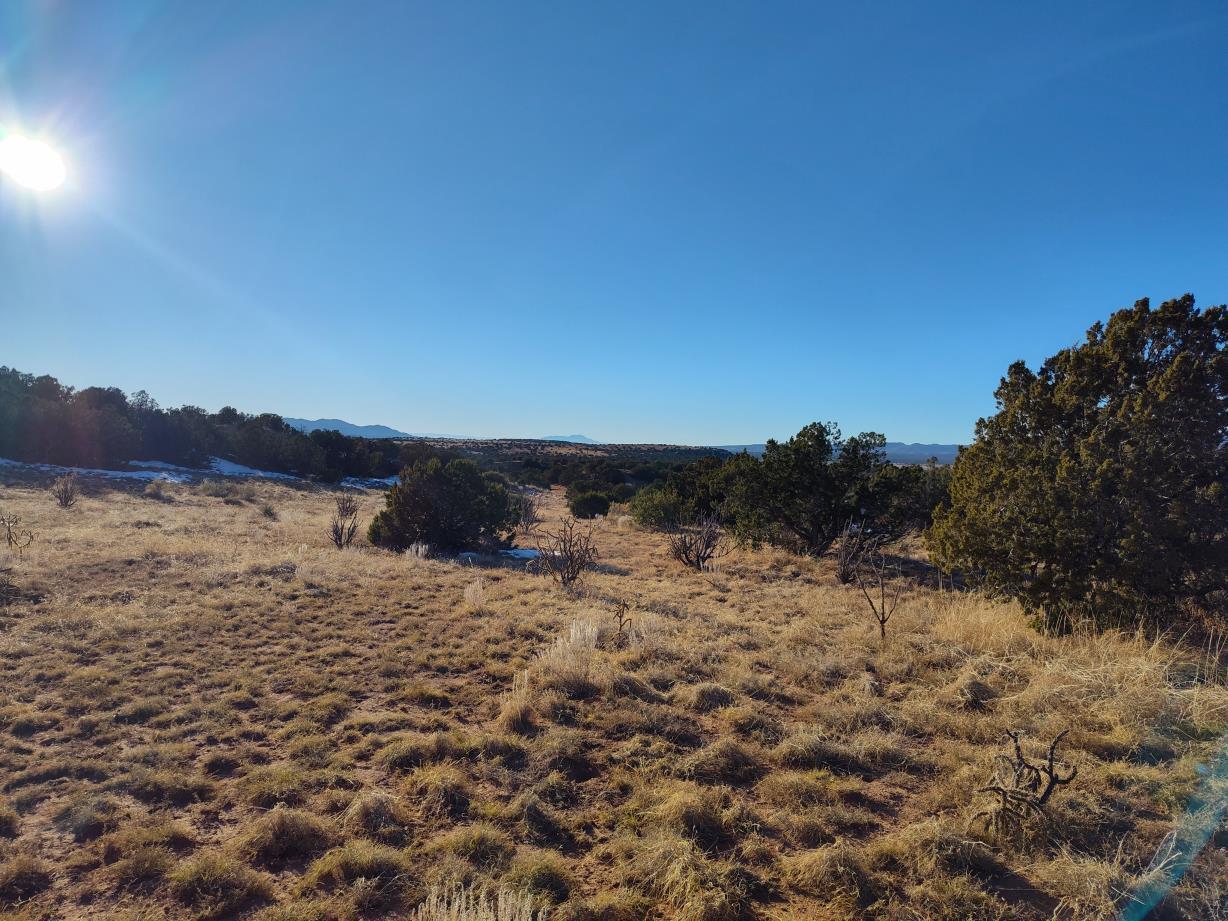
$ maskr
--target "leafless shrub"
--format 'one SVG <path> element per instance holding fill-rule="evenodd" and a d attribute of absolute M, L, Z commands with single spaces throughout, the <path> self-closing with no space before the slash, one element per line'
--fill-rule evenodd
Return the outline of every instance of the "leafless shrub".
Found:
<path fill-rule="evenodd" d="M 863 526 L 850 519 L 841 533 L 835 556 L 837 581 L 844 586 L 856 582 L 863 563 L 877 551 L 879 544 L 878 538 L 868 534 Z"/>
<path fill-rule="evenodd" d="M 1046 820 L 1045 806 L 1057 787 L 1071 782 L 1077 775 L 1077 767 L 1071 767 L 1069 773 L 1064 775 L 1060 772 L 1056 758 L 1057 747 L 1069 730 L 1064 730 L 1055 737 L 1049 746 L 1046 759 L 1042 762 L 1033 762 L 1026 757 L 1022 749 L 1022 732 L 1009 730 L 1007 734 L 1013 745 L 1013 753 L 995 756 L 992 776 L 986 785 L 978 789 L 978 793 L 992 794 L 995 801 L 991 806 L 976 813 L 969 823 L 983 822 L 987 831 L 1000 838 L 1017 836 L 1023 829 L 1028 819 L 1035 817 Z"/>
<path fill-rule="evenodd" d="M 6 541 L 9 549 L 21 558 L 25 550 L 34 542 L 35 534 L 30 530 L 22 526 L 22 518 L 17 515 L 0 516 L 0 526 L 4 531 Z"/>
<path fill-rule="evenodd" d="M 569 587 L 596 561 L 597 553 L 593 540 L 593 527 L 581 528 L 576 519 L 569 516 L 564 518 L 557 532 L 544 531 L 538 541 L 538 566 L 562 586 Z"/>
<path fill-rule="evenodd" d="M 727 554 L 730 548 L 725 538 L 719 518 L 714 515 L 702 516 L 694 525 L 675 528 L 668 536 L 668 543 L 670 554 L 675 560 L 702 572 L 709 562 Z"/>
<path fill-rule="evenodd" d="M 525 535 L 532 534 L 541 523 L 542 498 L 540 493 L 526 489 L 520 492 L 517 496 L 518 529 Z"/>
<path fill-rule="evenodd" d="M 351 493 L 345 492 L 335 497 L 335 507 L 329 527 L 329 538 L 338 549 L 343 549 L 351 544 L 356 534 L 358 526 L 358 513 L 359 505 L 357 497 Z"/>
<path fill-rule="evenodd" d="M 79 485 L 77 473 L 71 472 L 54 480 L 49 491 L 60 507 L 65 509 L 70 508 L 75 504 L 79 496 Z"/>
<path fill-rule="evenodd" d="M 886 559 L 882 554 L 876 553 L 856 572 L 857 584 L 870 607 L 880 630 L 880 640 L 886 641 L 886 626 L 898 606 L 904 583 L 897 579 L 894 591 L 888 587 L 892 576 L 899 576 L 899 572 L 890 569 Z"/>

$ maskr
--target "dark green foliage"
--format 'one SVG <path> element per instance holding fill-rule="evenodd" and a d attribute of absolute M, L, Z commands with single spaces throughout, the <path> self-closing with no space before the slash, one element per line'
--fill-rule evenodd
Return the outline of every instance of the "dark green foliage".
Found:
<path fill-rule="evenodd" d="M 815 556 L 825 554 L 848 521 L 873 518 L 878 500 L 874 487 L 876 478 L 887 466 L 882 435 L 867 432 L 843 441 L 839 430 L 834 424 L 811 423 L 785 443 L 768 440 L 762 460 L 753 465 L 746 462 L 729 481 L 725 503 L 733 532 L 741 538 L 784 546 Z"/>
<path fill-rule="evenodd" d="M 274 414 L 248 415 L 226 406 L 214 415 L 192 406 L 164 410 L 142 390 L 129 397 L 116 388 L 92 387 L 77 391 L 48 376 L 39 377 L 0 367 L 0 456 L 31 462 L 87 467 L 115 467 L 136 459 L 154 459 L 187 466 L 202 466 L 210 456 L 222 457 L 255 468 L 336 482 L 344 476 L 387 477 L 400 469 L 400 459 L 387 443 L 320 431 L 303 435 Z"/>
<path fill-rule="evenodd" d="M 887 465 L 876 472 L 872 485 L 874 513 L 870 517 L 875 531 L 881 535 L 893 537 L 925 529 L 930 525 L 934 510 L 948 500 L 952 468 L 932 460 L 923 465 Z"/>
<path fill-rule="evenodd" d="M 671 485 L 655 484 L 639 491 L 630 502 L 631 513 L 637 523 L 643 527 L 658 530 L 668 530 L 678 525 L 683 518 L 684 501 L 675 488 Z"/>
<path fill-rule="evenodd" d="M 1012 365 L 996 392 L 998 413 L 978 422 L 975 443 L 962 451 L 953 469 L 950 505 L 937 515 L 928 539 L 935 558 L 944 567 L 978 573 L 990 588 L 1016 599 L 1057 627 L 1072 615 L 1115 621 L 1165 617 L 1184 605 L 1212 608 L 1223 603 L 1228 576 L 1228 364 L 1228 313 L 1223 306 L 1197 311 L 1192 295 L 1152 308 L 1145 299 L 1090 329 L 1084 343 L 1057 353 L 1033 373 L 1021 361 Z"/>
<path fill-rule="evenodd" d="M 569 510 L 574 517 L 584 519 L 590 519 L 607 514 L 611 503 L 609 497 L 599 492 L 589 491 L 580 494 L 571 499 L 568 504 Z"/>
<path fill-rule="evenodd" d="M 368 534 L 371 543 L 401 551 L 418 541 L 445 550 L 462 550 L 500 539 L 515 527 L 517 515 L 507 489 L 492 476 L 484 475 L 472 461 L 457 459 L 444 463 L 439 457 L 416 463 L 402 471 L 399 482 L 393 485 L 386 496 L 386 506 L 371 523 Z"/>

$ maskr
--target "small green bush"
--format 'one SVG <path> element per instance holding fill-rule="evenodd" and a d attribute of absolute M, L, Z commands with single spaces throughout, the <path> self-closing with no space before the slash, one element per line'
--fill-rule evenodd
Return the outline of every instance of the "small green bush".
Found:
<path fill-rule="evenodd" d="M 593 492 L 584 492 L 571 499 L 568 504 L 569 510 L 574 517 L 582 519 L 590 519 L 608 514 L 611 503 L 609 497 L 603 493 Z"/>
<path fill-rule="evenodd" d="M 515 528 L 519 515 L 506 488 L 492 477 L 483 475 L 472 461 L 458 459 L 444 463 L 438 458 L 429 458 L 403 470 L 399 482 L 393 485 L 386 496 L 386 506 L 371 523 L 367 536 L 372 544 L 402 551 L 417 543 L 425 543 L 446 550 L 462 550 L 503 538 Z"/>

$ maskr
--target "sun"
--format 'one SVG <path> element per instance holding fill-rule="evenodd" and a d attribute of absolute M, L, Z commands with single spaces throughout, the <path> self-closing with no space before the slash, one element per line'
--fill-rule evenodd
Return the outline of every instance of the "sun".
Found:
<path fill-rule="evenodd" d="M 18 184 L 35 191 L 50 191 L 60 186 L 66 178 L 66 169 L 63 157 L 44 142 L 19 135 L 10 135 L 0 140 L 0 171 Z"/>

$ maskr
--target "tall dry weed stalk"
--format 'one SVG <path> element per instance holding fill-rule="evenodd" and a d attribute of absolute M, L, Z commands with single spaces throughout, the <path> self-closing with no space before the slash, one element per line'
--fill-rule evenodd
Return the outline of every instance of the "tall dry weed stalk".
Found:
<path fill-rule="evenodd" d="M 449 886 L 432 888 L 426 900 L 410 916 L 413 921 L 546 921 L 547 909 L 535 910 L 533 897 L 530 893 L 500 890 L 492 896 L 487 889 L 455 883 Z"/>

